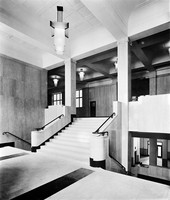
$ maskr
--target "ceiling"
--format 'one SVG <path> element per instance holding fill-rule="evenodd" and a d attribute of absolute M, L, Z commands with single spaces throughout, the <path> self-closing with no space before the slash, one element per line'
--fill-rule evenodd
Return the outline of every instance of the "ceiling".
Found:
<path fill-rule="evenodd" d="M 166 63 L 169 59 L 168 48 L 170 47 L 169 38 L 169 13 L 168 6 L 169 0 L 80 0 L 0 0 L 0 53 L 49 70 L 49 74 L 58 74 L 64 80 L 64 59 L 71 58 L 77 62 L 77 71 L 83 68 L 86 74 L 84 82 L 97 80 L 105 78 L 111 78 L 117 74 L 113 61 L 117 55 L 117 42 L 122 38 L 129 37 L 131 46 L 131 67 L 133 70 L 144 69 L 151 70 L 152 66 L 160 63 Z M 50 28 L 49 21 L 55 21 L 56 17 L 56 6 L 63 6 L 64 12 L 64 21 L 69 23 L 69 37 L 66 41 L 65 53 L 64 56 L 58 56 L 55 52 Z M 77 82 L 81 84 L 78 77 L 77 75 Z"/>
<path fill-rule="evenodd" d="M 141 39 L 131 42 L 130 48 L 131 54 L 131 65 L 130 65 L 132 72 L 141 72 L 152 71 L 166 66 L 170 66 L 170 51 L 169 53 L 170 30 L 167 30 Z M 104 79 L 116 77 L 117 75 L 117 70 L 114 61 L 117 56 L 117 48 L 114 48 L 103 52 L 77 61 L 77 84 L 82 85 L 86 84 L 88 82 Z M 49 89 L 54 87 L 52 79 L 49 77 L 52 75 L 58 75 L 61 77 L 59 86 L 63 87 L 64 83 L 64 79 L 65 73 L 65 69 L 64 65 L 60 67 L 58 67 L 48 71 L 49 78 L 48 85 Z M 81 82 L 78 74 L 81 69 L 85 72 L 85 76 L 83 81 Z"/>

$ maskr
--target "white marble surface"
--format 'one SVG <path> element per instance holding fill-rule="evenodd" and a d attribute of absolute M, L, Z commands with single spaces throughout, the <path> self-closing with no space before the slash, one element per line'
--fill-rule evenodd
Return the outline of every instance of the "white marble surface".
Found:
<path fill-rule="evenodd" d="M 42 156 L 38 154 L 34 153 L 31 153 L 31 154 L 4 160 L 0 161 L 0 199 L 4 200 L 13 198 L 28 191 L 62 176 L 82 167 L 80 164 L 76 164 L 68 162 L 64 160 L 59 159 L 53 160 L 46 156 Z"/>
<path fill-rule="evenodd" d="M 103 170 L 101 169 L 80 180 L 79 181 L 63 190 L 62 190 L 48 198 L 48 200 L 85 200 L 159 200 L 170 200 L 170 187 L 166 185 L 156 183 L 120 174 Z"/>
<path fill-rule="evenodd" d="M 170 187 L 166 185 L 155 183 L 148 181 L 107 171 L 97 168 L 93 168 L 95 172 L 71 185 L 48 198 L 48 199 L 61 200 L 113 200 L 124 199 L 128 200 L 139 199 L 150 199 L 170 200 Z M 66 160 L 62 159 L 61 157 L 54 160 L 47 156 L 43 156 L 39 154 L 35 153 L 30 153 L 30 154 L 23 156 L 13 158 L 0 161 L 0 199 L 5 200 L 13 198 L 28 191 L 46 183 L 56 179 L 60 177 L 78 169 L 82 167 L 87 168 L 91 168 L 80 163 Z"/>
<path fill-rule="evenodd" d="M 2 157 L 16 154 L 23 153 L 30 153 L 32 152 L 28 151 L 16 148 L 8 146 L 6 147 L 0 148 L 0 157 Z"/>

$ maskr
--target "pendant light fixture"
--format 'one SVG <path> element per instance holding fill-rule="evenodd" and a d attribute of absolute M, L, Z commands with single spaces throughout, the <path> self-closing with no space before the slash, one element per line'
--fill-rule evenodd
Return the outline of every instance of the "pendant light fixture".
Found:
<path fill-rule="evenodd" d="M 61 6 L 57 6 L 57 17 L 56 21 L 52 22 L 53 21 L 50 21 L 50 25 L 53 29 L 52 37 L 54 37 L 54 44 L 56 52 L 59 55 L 63 55 L 64 53 L 65 41 L 65 37 L 69 38 L 68 37 L 68 33 L 69 23 L 63 22 L 63 7 Z"/>
<path fill-rule="evenodd" d="M 83 81 L 84 79 L 85 73 L 83 69 L 80 69 L 79 74 L 80 80 Z"/>

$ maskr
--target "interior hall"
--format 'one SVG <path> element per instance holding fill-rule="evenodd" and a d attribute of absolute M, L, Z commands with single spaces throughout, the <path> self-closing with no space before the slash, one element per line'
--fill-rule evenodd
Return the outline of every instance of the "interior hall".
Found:
<path fill-rule="evenodd" d="M 170 200 L 170 29 L 170 0 L 27 0 L 0 0 L 0 200 L 17 199 L 42 200 L 46 199 L 63 200 L 130 200 L 134 199 L 146 200 L 150 199 L 165 200 Z"/>

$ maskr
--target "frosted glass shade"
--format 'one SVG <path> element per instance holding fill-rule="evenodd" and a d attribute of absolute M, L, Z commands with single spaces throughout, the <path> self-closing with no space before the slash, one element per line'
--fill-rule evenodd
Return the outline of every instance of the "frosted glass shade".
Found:
<path fill-rule="evenodd" d="M 83 81 L 84 79 L 85 72 L 84 71 L 80 71 L 79 74 L 80 80 Z"/>
<path fill-rule="evenodd" d="M 62 55 L 64 53 L 65 41 L 65 29 L 59 28 L 55 28 L 54 31 L 54 43 L 56 51 L 57 54 Z"/>

